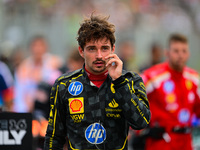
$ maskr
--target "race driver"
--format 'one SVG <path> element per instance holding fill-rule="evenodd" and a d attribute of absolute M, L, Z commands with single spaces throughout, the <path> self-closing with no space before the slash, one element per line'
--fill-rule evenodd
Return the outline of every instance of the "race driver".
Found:
<path fill-rule="evenodd" d="M 127 150 L 127 138 L 130 125 L 135 130 L 146 128 L 145 127 L 149 124 L 150 118 L 150 114 L 149 105 L 144 85 L 142 79 L 138 74 L 129 72 L 122 70 L 122 62 L 116 54 L 114 54 L 115 48 L 115 38 L 114 34 L 115 30 L 115 26 L 107 21 L 108 17 L 92 14 L 90 18 L 85 19 L 79 28 L 77 40 L 79 44 L 79 52 L 85 61 L 83 68 L 74 72 L 63 75 L 56 80 L 51 93 L 50 99 L 51 107 L 48 126 L 45 139 L 44 150 L 56 150 L 63 149 L 63 146 L 67 140 L 69 150 L 84 150 L 103 149 L 110 150 L 114 149 L 123 150 Z"/>
<path fill-rule="evenodd" d="M 194 113 L 200 117 L 200 102 L 198 85 L 199 83 L 199 77 L 198 73 L 194 70 L 186 66 L 186 63 L 189 57 L 189 46 L 187 38 L 181 34 L 172 34 L 169 39 L 169 44 L 167 52 L 167 61 L 163 63 L 156 65 L 145 71 L 142 76 L 147 90 L 147 94 L 151 108 L 152 116 L 149 131 L 149 136 L 146 141 L 146 146 L 145 146 L 147 150 L 192 150 L 191 127 L 191 120 Z"/>

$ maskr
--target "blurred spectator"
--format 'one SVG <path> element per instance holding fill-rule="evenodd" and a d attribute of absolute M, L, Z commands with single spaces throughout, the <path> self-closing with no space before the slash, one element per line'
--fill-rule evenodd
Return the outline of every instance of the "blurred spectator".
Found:
<path fill-rule="evenodd" d="M 53 86 L 47 83 L 42 81 L 42 82 L 39 83 L 37 88 L 36 91 L 34 103 L 33 118 L 39 120 L 43 119 L 43 118 L 47 120 L 49 115 L 50 109 L 50 104 L 49 97 L 50 99 L 51 86 Z"/>
<path fill-rule="evenodd" d="M 46 39 L 42 36 L 37 36 L 32 39 L 30 43 L 30 47 L 31 55 L 22 62 L 17 69 L 16 72 L 15 94 L 14 109 L 17 112 L 32 112 L 34 104 L 34 97 L 37 87 L 37 86 L 41 81 L 45 81 L 50 84 L 53 84 L 54 80 L 61 74 L 58 70 L 58 69 L 62 64 L 61 59 L 57 56 L 48 53 L 48 45 Z"/>
<path fill-rule="evenodd" d="M 20 47 L 18 47 L 14 49 L 11 54 L 9 58 L 9 63 L 11 71 L 11 72 L 14 76 L 15 71 L 16 71 L 20 64 L 24 59 L 26 55 L 26 52 Z"/>
<path fill-rule="evenodd" d="M 14 74 L 15 70 L 25 57 L 26 53 L 21 46 L 17 46 L 12 43 L 13 42 L 7 41 L 5 41 L 1 43 L 0 48 L 1 49 L 0 54 L 0 60 L 6 64 L 11 72 L 14 77 Z"/>
<path fill-rule="evenodd" d="M 192 116 L 194 112 L 200 118 L 200 94 L 198 90 L 199 80 L 199 74 L 194 70 L 186 66 L 186 63 L 189 58 L 189 45 L 186 37 L 180 34 L 174 34 L 170 36 L 169 43 L 169 48 L 167 51 L 167 61 L 163 63 L 154 66 L 144 71 L 142 76 L 146 86 L 147 96 L 149 100 L 151 109 L 152 116 L 150 126 L 146 131 L 146 135 L 147 137 L 145 146 L 147 150 L 156 150 L 161 148 L 164 150 L 192 150 L 191 126 Z"/>
<path fill-rule="evenodd" d="M 123 69 L 130 71 L 138 72 L 138 68 L 136 63 L 136 59 L 135 54 L 136 56 L 135 48 L 133 42 L 129 41 L 122 41 L 124 42 L 120 43 L 119 48 L 119 56 L 120 58 L 123 62 Z"/>
<path fill-rule="evenodd" d="M 50 110 L 50 101 L 49 101 L 51 89 L 51 85 L 45 82 L 40 82 L 36 90 L 35 95 L 35 100 L 33 113 L 32 130 L 34 147 L 33 148 L 34 150 L 37 149 L 43 149 L 44 141 L 44 139 L 48 122 L 48 118 Z"/>
<path fill-rule="evenodd" d="M 0 109 L 1 109 L 0 111 L 12 111 L 13 101 L 13 78 L 9 69 L 6 64 L 0 61 Z"/>
<path fill-rule="evenodd" d="M 155 65 L 162 62 L 163 60 L 163 53 L 162 49 L 158 44 L 154 43 L 151 47 L 150 52 L 151 50 L 150 56 L 151 58 L 149 59 L 151 59 L 149 63 L 145 66 L 143 66 L 140 68 L 140 72 L 142 72 L 147 69 L 154 65 Z"/>
<path fill-rule="evenodd" d="M 13 51 L 14 47 L 14 45 L 12 43 L 8 42 L 2 42 L 0 46 L 0 61 L 4 62 L 11 71 L 10 58 L 10 57 Z"/>
<path fill-rule="evenodd" d="M 70 53 L 70 55 L 69 55 L 67 60 L 63 67 L 60 69 L 62 72 L 62 73 L 71 72 L 78 69 L 82 68 L 84 63 L 84 59 L 81 57 L 78 51 L 78 49 L 74 48 Z"/>

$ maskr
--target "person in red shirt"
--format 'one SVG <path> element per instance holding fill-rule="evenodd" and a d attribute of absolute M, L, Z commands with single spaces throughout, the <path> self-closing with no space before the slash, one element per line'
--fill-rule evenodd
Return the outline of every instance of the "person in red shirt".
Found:
<path fill-rule="evenodd" d="M 194 113 L 200 117 L 200 101 L 198 85 L 199 83 L 199 77 L 198 73 L 194 70 L 186 66 L 187 61 L 189 57 L 189 44 L 187 39 L 184 35 L 178 34 L 172 34 L 169 39 L 169 48 L 167 51 L 167 61 L 163 63 L 154 66 L 144 71 L 142 75 L 141 75 L 144 81 L 146 87 L 148 100 L 149 99 L 151 111 L 152 116 L 149 128 L 149 132 L 146 141 L 146 146 L 145 146 L 147 150 L 157 150 L 162 148 L 162 150 L 192 150 L 192 143 L 190 131 L 191 131 L 191 120 Z"/>

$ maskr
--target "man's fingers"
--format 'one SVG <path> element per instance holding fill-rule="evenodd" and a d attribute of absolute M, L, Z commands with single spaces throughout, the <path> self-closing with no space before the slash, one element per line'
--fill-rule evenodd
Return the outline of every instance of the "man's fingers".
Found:
<path fill-rule="evenodd" d="M 111 59 L 107 62 L 106 66 L 112 65 L 113 67 L 116 63 L 117 66 L 117 62 L 116 59 Z"/>
<path fill-rule="evenodd" d="M 119 64 L 118 63 L 118 61 L 120 61 L 119 57 L 115 54 L 109 54 L 109 55 L 105 57 L 105 59 L 109 59 L 106 65 L 107 66 L 111 65 L 112 66 Z"/>
<path fill-rule="evenodd" d="M 110 59 L 114 58 L 119 59 L 119 57 L 115 54 L 110 54 L 104 58 L 106 59 Z"/>

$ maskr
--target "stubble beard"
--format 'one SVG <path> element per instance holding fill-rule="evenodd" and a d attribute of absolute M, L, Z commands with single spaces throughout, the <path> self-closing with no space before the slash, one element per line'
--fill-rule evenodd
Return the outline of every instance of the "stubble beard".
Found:
<path fill-rule="evenodd" d="M 184 67 L 184 66 L 187 64 L 183 63 L 176 62 L 171 64 L 174 70 L 181 72 L 182 72 Z"/>
<path fill-rule="evenodd" d="M 106 65 L 107 62 L 101 59 L 98 59 L 92 63 L 94 64 L 99 61 L 103 62 L 105 64 L 103 66 L 99 66 L 93 67 L 95 66 L 91 67 L 91 70 L 95 73 L 100 74 L 104 72 L 105 72 L 106 68 L 107 68 Z"/>
<path fill-rule="evenodd" d="M 99 74 L 105 72 L 106 68 L 105 66 L 103 67 L 99 67 L 98 69 L 98 66 L 96 70 L 96 68 L 92 68 L 92 71 Z"/>

